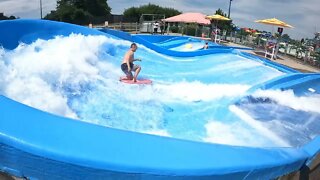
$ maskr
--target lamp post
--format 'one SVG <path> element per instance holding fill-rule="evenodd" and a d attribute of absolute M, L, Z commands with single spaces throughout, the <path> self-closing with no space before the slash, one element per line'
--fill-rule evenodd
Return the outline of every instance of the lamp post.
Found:
<path fill-rule="evenodd" d="M 232 0 L 230 0 L 229 3 L 228 18 L 230 18 L 230 14 L 231 4 Z"/>
<path fill-rule="evenodd" d="M 230 14 L 231 4 L 232 0 L 230 0 L 229 3 L 228 17 L 230 20 Z M 230 32 L 231 37 L 232 35 L 231 30 Z M 225 36 L 225 39 L 227 39 L 227 36 Z"/>
<path fill-rule="evenodd" d="M 42 0 L 40 0 L 40 16 L 42 20 Z"/>

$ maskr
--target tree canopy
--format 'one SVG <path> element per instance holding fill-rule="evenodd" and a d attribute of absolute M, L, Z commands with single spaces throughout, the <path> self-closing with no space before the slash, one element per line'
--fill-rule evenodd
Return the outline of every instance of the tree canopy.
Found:
<path fill-rule="evenodd" d="M 2 13 L 0 13 L 0 20 L 7 20 L 18 19 L 16 17 L 11 15 L 11 16 L 8 17 L 6 16 Z"/>
<path fill-rule="evenodd" d="M 181 12 L 172 8 L 167 8 L 161 7 L 157 5 L 151 4 L 150 3 L 147 5 L 143 5 L 139 7 L 132 7 L 128 9 L 125 10 L 123 14 L 125 18 L 131 18 L 137 21 L 139 20 L 142 14 L 162 14 L 166 16 L 164 17 L 169 17 L 181 14 Z M 164 18 L 162 17 L 154 17 L 157 19 Z M 149 20 L 153 20 L 151 19 L 146 19 Z"/>
<path fill-rule="evenodd" d="M 57 7 L 55 11 L 53 11 L 45 16 L 45 19 L 61 21 L 77 24 L 81 24 L 81 25 L 90 23 L 93 19 L 98 18 L 105 17 L 108 15 L 110 15 L 111 9 L 108 5 L 106 0 L 57 0 Z"/>

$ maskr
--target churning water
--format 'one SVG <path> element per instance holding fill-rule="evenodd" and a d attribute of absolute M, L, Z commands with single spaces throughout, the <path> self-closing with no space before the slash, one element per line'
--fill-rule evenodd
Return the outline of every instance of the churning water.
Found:
<path fill-rule="evenodd" d="M 53 39 L 46 41 L 40 39 L 30 45 L 21 44 L 14 50 L 0 49 L 0 93 L 15 100 L 33 107 L 55 114 L 109 127 L 197 141 L 247 146 L 297 146 L 307 142 L 319 132 L 320 127 L 314 127 L 315 122 L 319 120 L 319 111 L 315 104 L 320 104 L 320 97 L 316 96 L 302 97 L 297 97 L 289 91 L 259 91 L 251 96 L 256 97 L 262 97 L 272 100 L 246 103 L 234 105 L 234 101 L 246 95 L 246 91 L 252 86 L 284 74 L 277 70 L 266 66 L 259 62 L 247 59 L 234 53 L 226 54 L 225 53 L 185 58 L 172 57 L 159 54 L 140 45 L 135 55 L 143 61 L 138 63 L 142 66 L 140 77 L 152 79 L 153 85 L 130 85 L 119 82 L 119 78 L 122 74 L 120 67 L 123 56 L 130 46 L 130 42 L 106 36 L 86 36 L 73 34 L 67 37 L 58 36 Z M 304 117 L 309 119 L 294 119 L 296 111 L 304 113 Z M 270 115 L 270 108 L 275 112 Z M 311 130 L 305 128 L 313 126 Z M 291 136 L 297 132 L 298 136 Z"/>

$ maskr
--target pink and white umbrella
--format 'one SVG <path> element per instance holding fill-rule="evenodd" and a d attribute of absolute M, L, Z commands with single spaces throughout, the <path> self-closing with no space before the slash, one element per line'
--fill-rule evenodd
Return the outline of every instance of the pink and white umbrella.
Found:
<path fill-rule="evenodd" d="M 164 19 L 162 20 L 165 22 L 175 22 L 190 23 L 194 23 L 206 25 L 212 24 L 211 23 L 209 19 L 206 19 L 206 15 L 199 13 L 185 13 L 175 16 Z"/>

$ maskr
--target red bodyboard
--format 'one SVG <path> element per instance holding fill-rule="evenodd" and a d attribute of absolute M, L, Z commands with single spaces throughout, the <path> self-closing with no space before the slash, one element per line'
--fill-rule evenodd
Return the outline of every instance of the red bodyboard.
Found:
<path fill-rule="evenodd" d="M 152 84 L 152 81 L 148 79 L 139 79 L 135 82 L 131 81 L 133 80 L 128 80 L 122 79 L 120 81 L 124 83 L 131 84 Z"/>

